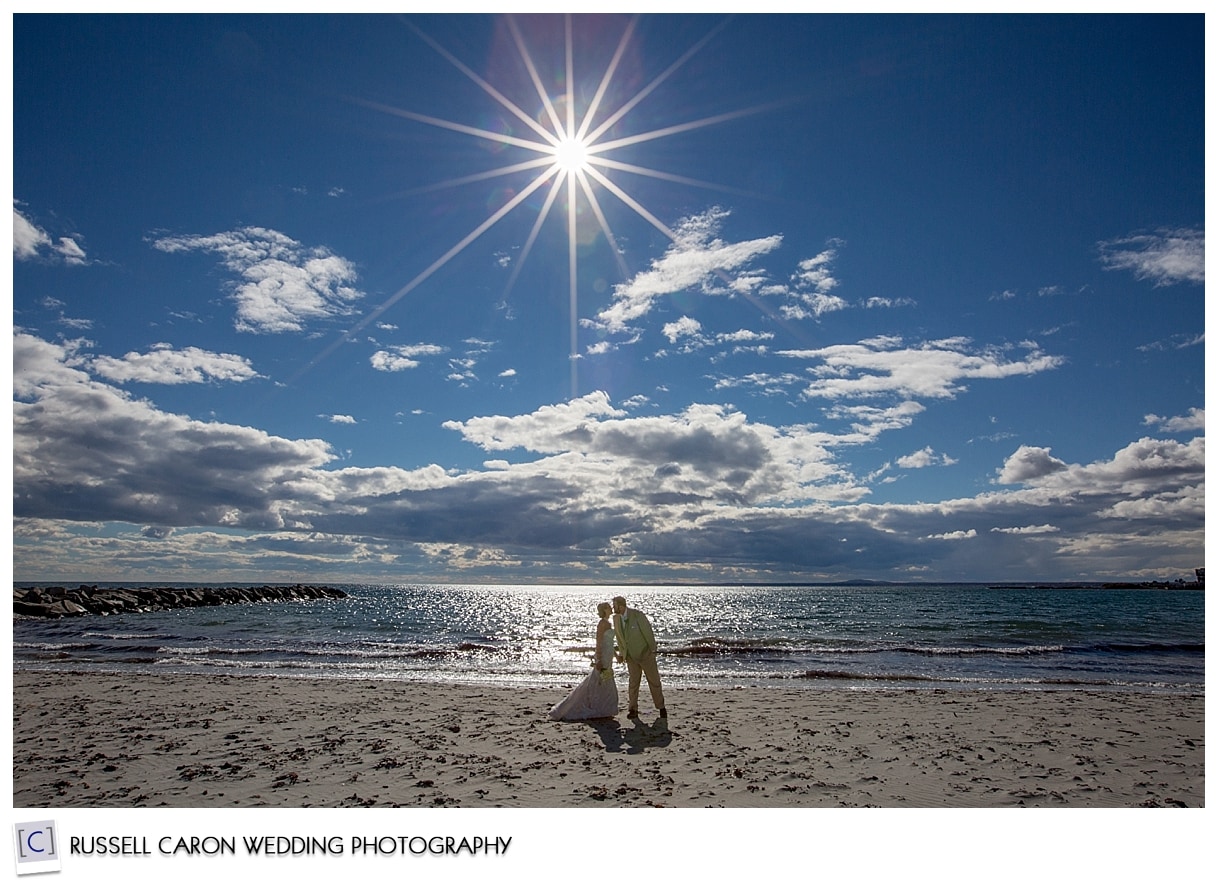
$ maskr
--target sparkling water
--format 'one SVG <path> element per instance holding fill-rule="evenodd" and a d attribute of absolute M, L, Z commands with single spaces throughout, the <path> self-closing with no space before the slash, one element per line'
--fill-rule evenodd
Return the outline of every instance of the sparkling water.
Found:
<path fill-rule="evenodd" d="M 341 585 L 348 599 L 218 606 L 47 621 L 19 619 L 12 624 L 16 670 L 144 671 L 301 677 L 362 678 L 569 687 L 587 671 L 593 648 L 597 603 L 622 593 L 651 619 L 660 645 L 660 668 L 666 685 L 694 687 L 774 686 L 808 688 L 1105 689 L 1202 692 L 1204 687 L 1204 591 L 1192 590 L 1068 588 L 993 588 L 981 585 L 684 586 L 408 585 Z"/>

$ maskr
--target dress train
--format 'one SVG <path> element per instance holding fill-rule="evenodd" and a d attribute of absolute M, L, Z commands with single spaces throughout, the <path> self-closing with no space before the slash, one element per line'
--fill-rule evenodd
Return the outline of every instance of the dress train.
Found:
<path fill-rule="evenodd" d="M 548 713 L 552 720 L 585 720 L 614 717 L 618 711 L 618 694 L 612 666 L 614 641 L 614 632 L 610 627 L 601 637 L 597 650 L 597 664 L 564 700 L 554 705 Z"/>

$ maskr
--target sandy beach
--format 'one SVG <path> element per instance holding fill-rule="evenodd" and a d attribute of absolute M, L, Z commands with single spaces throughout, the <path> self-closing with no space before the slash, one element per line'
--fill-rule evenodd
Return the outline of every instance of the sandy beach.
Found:
<path fill-rule="evenodd" d="M 13 787 L 15 807 L 337 807 L 354 806 L 571 807 L 823 807 L 1204 806 L 1204 696 L 1070 691 L 671 689 L 666 723 L 645 709 L 640 721 L 550 722 L 546 710 L 565 693 L 551 689 L 438 685 L 404 682 L 94 673 L 42 674 L 14 673 Z"/>

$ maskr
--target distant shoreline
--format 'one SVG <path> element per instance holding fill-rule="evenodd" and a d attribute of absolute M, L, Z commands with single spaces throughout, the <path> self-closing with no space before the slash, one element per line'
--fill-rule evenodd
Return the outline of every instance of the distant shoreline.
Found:
<path fill-rule="evenodd" d="M 1180 582 L 1176 583 L 1158 582 L 1142 582 L 1140 583 L 1112 583 L 1092 584 L 1086 583 L 1034 585 L 1012 584 L 997 584 L 988 586 L 994 590 L 1204 590 L 1204 584 L 1196 582 Z"/>

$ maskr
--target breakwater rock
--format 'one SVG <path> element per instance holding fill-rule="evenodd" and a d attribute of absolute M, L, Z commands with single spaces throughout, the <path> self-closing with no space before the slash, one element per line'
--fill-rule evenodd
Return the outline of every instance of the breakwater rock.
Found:
<path fill-rule="evenodd" d="M 232 604 L 344 598 L 349 596 L 340 589 L 323 586 L 291 586 L 192 588 L 149 587 L 127 588 L 104 588 L 83 585 L 75 589 L 60 587 L 14 588 L 14 615 L 41 618 L 57 618 L 95 614 L 133 613 L 178 608 Z"/>

